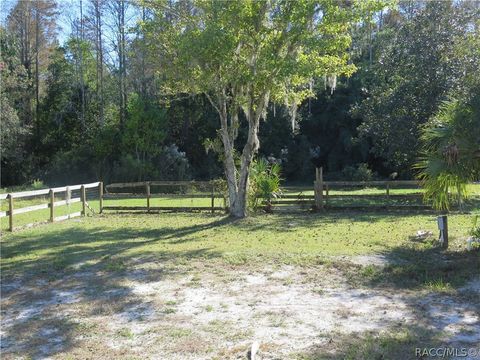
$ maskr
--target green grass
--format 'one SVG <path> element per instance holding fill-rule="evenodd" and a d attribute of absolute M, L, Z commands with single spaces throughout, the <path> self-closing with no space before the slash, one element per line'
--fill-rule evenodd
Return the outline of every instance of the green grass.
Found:
<path fill-rule="evenodd" d="M 123 329 L 120 329 L 115 333 L 119 336 L 125 338 L 130 339 L 130 340 L 134 338 L 134 334 L 133 333 L 130 329 L 126 328 L 121 328 Z"/>
<path fill-rule="evenodd" d="M 326 256 L 368 254 L 374 253 L 393 254 L 413 245 L 419 252 L 432 250 L 431 242 L 414 242 L 411 237 L 419 230 L 429 230 L 437 233 L 436 216 L 418 213 L 406 214 L 380 214 L 363 212 L 355 213 L 260 215 L 234 222 L 224 215 L 170 213 L 148 214 L 114 214 L 76 219 L 22 230 L 12 234 L 4 232 L 1 243 L 2 263 L 2 275 L 6 276 L 28 272 L 50 272 L 53 268 L 63 270 L 80 266 L 100 265 L 107 271 L 124 271 L 132 258 L 149 257 L 156 260 L 186 263 L 193 259 L 216 260 L 231 264 L 256 264 L 268 261 L 305 264 L 321 261 Z M 471 215 L 450 215 L 449 219 L 450 233 L 450 249 L 455 252 L 464 250 L 466 237 L 471 224 Z"/>

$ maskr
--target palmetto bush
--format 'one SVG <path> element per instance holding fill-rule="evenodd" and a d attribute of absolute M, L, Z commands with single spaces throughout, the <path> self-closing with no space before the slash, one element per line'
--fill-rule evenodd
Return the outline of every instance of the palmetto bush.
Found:
<path fill-rule="evenodd" d="M 424 145 L 421 160 L 415 165 L 419 172 L 419 177 L 425 189 L 425 199 L 438 209 L 448 210 L 453 200 L 458 201 L 461 205 L 464 199 L 468 197 L 467 188 L 468 183 L 479 179 L 480 175 L 480 96 L 480 84 L 473 87 L 470 94 L 463 99 L 452 99 L 444 103 L 437 114 L 424 128 L 422 139 Z"/>
<path fill-rule="evenodd" d="M 260 159 L 253 162 L 249 180 L 249 207 L 254 210 L 261 208 L 270 213 L 272 209 L 272 200 L 281 197 L 281 189 L 280 185 L 281 179 L 280 175 L 281 171 L 281 166 L 276 163 L 269 163 L 264 159 Z"/>

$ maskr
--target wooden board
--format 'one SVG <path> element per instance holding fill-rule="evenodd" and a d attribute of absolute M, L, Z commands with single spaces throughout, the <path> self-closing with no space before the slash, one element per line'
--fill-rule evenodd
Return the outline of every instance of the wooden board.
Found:
<path fill-rule="evenodd" d="M 420 182 L 413 180 L 393 180 L 391 181 L 335 181 L 324 181 L 324 186 L 328 185 L 329 186 L 343 186 L 348 187 L 377 186 L 386 186 L 387 184 L 390 186 L 399 186 L 403 185 L 414 186 L 412 185 L 420 186 Z"/>
<path fill-rule="evenodd" d="M 226 209 L 223 207 L 185 207 L 152 207 L 148 208 L 145 206 L 104 206 L 102 210 L 119 211 L 148 211 L 146 210 L 155 211 L 160 211 L 164 210 L 169 211 L 197 211 L 204 210 L 211 211 L 212 209 L 216 211 L 223 211 Z"/>
<path fill-rule="evenodd" d="M 330 198 L 344 198 L 367 199 L 376 199 L 383 198 L 387 197 L 386 193 L 378 194 L 368 194 L 364 195 L 352 194 L 331 194 L 331 193 L 327 196 Z M 421 199 L 423 194 L 419 193 L 415 193 L 413 194 L 389 194 L 390 199 L 391 198 L 400 199 Z"/>
<path fill-rule="evenodd" d="M 56 187 L 56 188 L 36 190 L 30 191 L 18 192 L 10 193 L 10 195 L 14 198 L 30 197 L 35 196 L 45 195 L 49 194 L 50 190 L 52 190 L 56 193 L 63 192 L 65 192 L 67 188 L 68 187 L 71 191 L 80 189 L 82 185 L 72 185 L 72 186 Z M 83 186 L 86 188 L 91 188 L 98 187 L 100 183 L 99 182 L 95 182 L 95 183 L 84 184 Z M 2 194 L 6 198 L 9 194 Z"/>
<path fill-rule="evenodd" d="M 212 193 L 198 194 L 160 194 L 150 194 L 150 198 L 212 198 Z M 146 199 L 147 195 L 145 194 L 120 193 L 108 193 L 103 196 L 104 199 L 121 199 L 138 198 L 142 198 Z M 224 196 L 220 194 L 215 194 L 215 198 L 220 199 Z"/>
<path fill-rule="evenodd" d="M 309 200 L 279 200 L 271 201 L 271 204 L 274 205 L 282 204 L 297 205 L 314 205 L 316 201 L 312 200 L 308 199 Z M 265 202 L 262 203 L 265 204 Z"/>
<path fill-rule="evenodd" d="M 38 210 L 46 209 L 50 207 L 50 203 L 44 203 L 46 204 L 42 204 L 25 207 L 12 210 L 14 215 L 19 214 L 25 213 Z M 62 201 L 58 201 L 54 202 L 54 207 L 65 205 L 67 205 L 67 201 L 65 200 L 60 200 Z M 1 212 L 0 213 L 0 218 L 3 217 L 9 216 L 10 212 L 8 211 L 3 211 Z M 73 198 L 68 202 L 71 204 L 73 203 L 80 202 L 80 198 Z"/>
<path fill-rule="evenodd" d="M 212 183 L 208 181 L 149 181 L 149 182 L 141 182 L 119 183 L 115 183 L 106 185 L 106 189 L 115 188 L 141 187 L 145 187 L 147 183 L 151 186 L 202 186 L 213 187 Z"/>
<path fill-rule="evenodd" d="M 309 199 L 314 200 L 315 198 L 313 194 L 311 195 L 304 195 L 286 194 L 281 196 L 280 195 L 279 199 Z"/>
<path fill-rule="evenodd" d="M 370 211 L 384 210 L 388 211 L 389 210 L 429 210 L 434 211 L 430 206 L 424 205 L 356 205 L 336 206 L 332 206 L 326 205 L 327 210 L 361 210 Z"/>
<path fill-rule="evenodd" d="M 58 201 L 54 202 L 54 207 L 60 206 L 67 205 L 67 200 L 60 200 L 62 201 Z M 68 202 L 68 204 L 76 203 L 81 201 L 81 198 L 71 198 Z"/>
<path fill-rule="evenodd" d="M 106 187 L 106 189 L 112 188 L 116 188 L 135 187 L 141 187 L 139 186 L 145 187 L 146 183 L 147 182 L 133 182 L 129 183 L 115 183 L 104 186 Z"/>
<path fill-rule="evenodd" d="M 81 212 L 74 212 L 76 213 L 66 214 L 68 215 L 59 216 L 54 218 L 54 221 L 60 221 L 65 220 L 76 217 L 81 216 Z"/>

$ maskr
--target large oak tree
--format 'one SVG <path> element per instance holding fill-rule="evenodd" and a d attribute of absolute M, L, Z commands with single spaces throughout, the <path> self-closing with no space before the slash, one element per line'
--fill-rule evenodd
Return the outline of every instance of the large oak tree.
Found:
<path fill-rule="evenodd" d="M 213 1 L 194 0 L 171 2 L 145 2 L 154 12 L 153 20 L 145 23 L 144 30 L 151 46 L 153 58 L 157 60 L 159 72 L 163 79 L 164 94 L 204 94 L 219 115 L 220 123 L 219 136 L 223 144 L 223 158 L 228 186 L 230 212 L 233 217 L 245 217 L 250 164 L 260 145 L 258 136 L 259 124 L 265 118 L 269 102 L 284 103 L 291 107 L 294 121 L 294 109 L 306 98 L 313 95 L 310 85 L 315 78 L 327 76 L 350 75 L 355 69 L 354 65 L 349 64 L 347 52 L 351 42 L 350 25 L 379 6 L 379 2 L 325 0 L 321 1 L 305 0 L 287 1 L 283 0 L 253 1 Z M 237 154 L 235 148 L 240 120 L 248 123 L 247 137 L 241 153 Z"/>

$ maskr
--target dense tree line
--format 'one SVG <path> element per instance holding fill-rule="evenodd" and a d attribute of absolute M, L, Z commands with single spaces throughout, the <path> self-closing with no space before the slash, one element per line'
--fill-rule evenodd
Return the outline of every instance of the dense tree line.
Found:
<path fill-rule="evenodd" d="M 0 26 L 1 116 L 1 174 L 2 186 L 26 183 L 38 178 L 50 183 L 68 183 L 102 179 L 106 181 L 134 181 L 148 179 L 205 179 L 221 177 L 224 173 L 218 151 L 218 115 L 207 97 L 200 94 L 186 93 L 181 95 L 165 92 L 165 73 L 158 49 L 161 30 L 159 2 L 132 2 L 124 0 L 78 0 L 68 29 L 60 29 L 61 2 L 52 0 L 14 2 L 4 25 Z M 453 98 L 470 98 L 480 75 L 479 33 L 480 5 L 473 1 L 401 1 L 370 14 L 372 21 L 356 20 L 350 28 L 351 43 L 348 48 L 349 62 L 358 69 L 350 76 L 316 76 L 308 88 L 316 97 L 304 100 L 298 108 L 292 130 L 292 108 L 284 105 L 269 103 L 266 119 L 259 124 L 260 157 L 282 160 L 282 177 L 290 181 L 312 181 L 314 166 L 323 166 L 328 177 L 346 178 L 370 176 L 411 178 L 420 153 L 422 130 L 443 110 L 442 103 Z M 249 136 L 245 119 L 240 119 L 236 135 L 240 143 Z M 180 1 L 181 6 L 189 6 L 189 1 Z"/>

